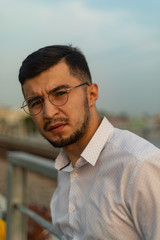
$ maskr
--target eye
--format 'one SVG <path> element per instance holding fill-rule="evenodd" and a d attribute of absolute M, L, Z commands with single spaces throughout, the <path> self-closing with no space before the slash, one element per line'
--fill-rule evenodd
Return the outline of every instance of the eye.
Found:
<path fill-rule="evenodd" d="M 60 97 L 66 94 L 68 92 L 65 90 L 62 90 L 54 92 L 53 96 L 54 94 L 54 97 Z"/>
<path fill-rule="evenodd" d="M 41 105 L 42 101 L 43 100 L 39 98 L 39 99 L 29 101 L 28 103 L 28 107 L 31 108 L 35 108 L 37 106 Z"/>

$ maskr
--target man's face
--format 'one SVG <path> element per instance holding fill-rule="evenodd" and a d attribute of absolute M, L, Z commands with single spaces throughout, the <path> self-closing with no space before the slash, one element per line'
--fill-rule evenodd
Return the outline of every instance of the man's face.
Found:
<path fill-rule="evenodd" d="M 87 85 L 82 86 L 74 89 L 69 92 L 69 98 L 66 104 L 60 107 L 54 106 L 49 100 L 47 96 L 49 92 L 53 89 L 64 85 L 68 88 L 81 84 L 77 77 L 71 75 L 69 71 L 68 67 L 63 61 L 55 66 L 51 67 L 50 69 L 43 72 L 39 75 L 33 78 L 26 81 L 23 86 L 23 89 L 26 100 L 31 97 L 43 97 L 45 98 L 42 111 L 37 115 L 32 117 L 40 132 L 53 146 L 58 147 L 64 147 L 75 143 L 81 139 L 83 139 L 87 131 L 90 119 L 90 110 L 88 102 L 87 91 Z"/>

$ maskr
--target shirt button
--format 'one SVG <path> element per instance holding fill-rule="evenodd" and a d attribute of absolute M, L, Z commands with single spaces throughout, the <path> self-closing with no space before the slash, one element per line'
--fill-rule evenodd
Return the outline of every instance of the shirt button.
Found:
<path fill-rule="evenodd" d="M 74 210 L 75 212 L 75 206 L 72 205 L 70 208 L 70 209 L 71 214 Z"/>
<path fill-rule="evenodd" d="M 77 177 L 77 173 L 75 171 L 72 176 L 75 177 Z"/>
<path fill-rule="evenodd" d="M 71 177 L 74 178 L 78 177 L 77 176 L 77 174 L 78 173 L 75 172 L 71 173 Z"/>

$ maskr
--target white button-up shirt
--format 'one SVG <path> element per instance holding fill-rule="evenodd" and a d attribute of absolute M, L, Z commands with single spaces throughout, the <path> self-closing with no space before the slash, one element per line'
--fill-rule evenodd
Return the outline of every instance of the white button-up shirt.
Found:
<path fill-rule="evenodd" d="M 116 129 L 104 118 L 94 135 L 82 153 L 74 168 L 72 166 L 64 151 L 61 151 L 56 160 L 55 167 L 59 170 L 58 175 L 58 186 L 52 197 L 51 204 L 51 211 L 53 223 L 57 231 L 64 235 L 67 240 L 138 240 L 142 239 L 149 240 L 160 240 L 160 150 L 150 143 L 134 134 L 128 131 Z"/>

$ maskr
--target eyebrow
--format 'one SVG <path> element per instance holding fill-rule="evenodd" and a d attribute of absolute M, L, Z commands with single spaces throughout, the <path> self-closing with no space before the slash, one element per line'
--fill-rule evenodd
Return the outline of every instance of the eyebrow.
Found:
<path fill-rule="evenodd" d="M 34 96 L 36 97 L 31 97 L 26 100 L 27 104 L 29 104 L 36 100 L 40 98 L 39 96 Z"/>
<path fill-rule="evenodd" d="M 64 84 L 59 86 L 58 86 L 50 90 L 48 94 L 53 93 L 61 89 L 67 89 L 71 87 L 70 85 Z"/>

